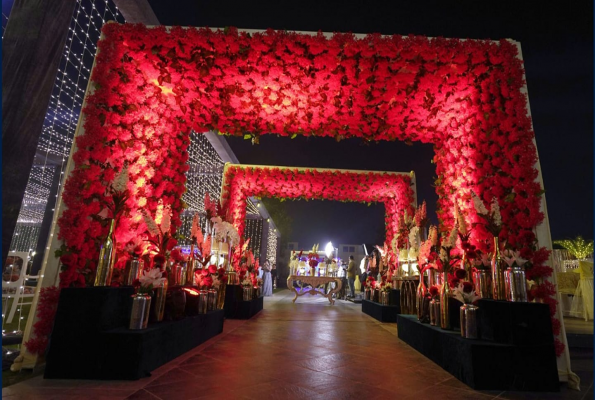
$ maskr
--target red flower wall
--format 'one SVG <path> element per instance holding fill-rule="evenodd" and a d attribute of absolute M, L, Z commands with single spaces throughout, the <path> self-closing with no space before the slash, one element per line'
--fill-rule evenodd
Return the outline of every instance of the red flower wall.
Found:
<path fill-rule="evenodd" d="M 189 131 L 213 130 L 231 135 L 260 134 L 331 136 L 337 138 L 359 137 L 368 141 L 389 140 L 419 141 L 434 144 L 441 230 L 451 227 L 453 202 L 458 201 L 469 223 L 480 222 L 469 198 L 472 189 L 488 203 L 494 195 L 499 199 L 504 227 L 501 238 L 522 251 L 535 265 L 527 274 L 533 279 L 547 277 L 553 272 L 544 264 L 548 252 L 538 248 L 534 229 L 543 219 L 540 207 L 541 186 L 536 182 L 536 154 L 523 86 L 523 68 L 513 42 L 370 35 L 358 40 L 352 34 L 336 34 L 331 38 L 272 31 L 251 35 L 232 29 L 221 31 L 157 27 L 105 24 L 91 80 L 94 90 L 86 101 L 84 133 L 76 138 L 75 168 L 65 185 L 64 200 L 68 208 L 60 218 L 60 237 L 77 258 L 61 275 L 61 286 L 83 282 L 81 271 L 94 268 L 100 239 L 108 229 L 100 219 L 91 217 L 100 211 L 99 200 L 116 173 L 128 162 L 131 179 L 130 216 L 121 220 L 115 233 L 120 244 L 146 232 L 138 210 L 142 207 L 153 213 L 159 200 L 172 205 L 174 226 L 180 226 L 181 196 L 184 191 Z M 481 250 L 488 250 L 491 241 L 487 232 L 480 225 L 472 232 L 472 240 Z"/>
<path fill-rule="evenodd" d="M 372 172 L 354 172 L 338 170 L 322 170 L 279 167 L 227 165 L 224 174 L 224 183 L 222 192 L 223 208 L 229 210 L 230 219 L 241 235 L 244 230 L 246 215 L 246 197 L 269 197 L 289 199 L 320 199 L 347 202 L 382 202 L 385 206 L 386 241 L 390 244 L 398 229 L 398 219 L 406 210 L 409 216 L 414 214 L 414 193 L 411 187 L 411 179 L 409 175 Z"/>

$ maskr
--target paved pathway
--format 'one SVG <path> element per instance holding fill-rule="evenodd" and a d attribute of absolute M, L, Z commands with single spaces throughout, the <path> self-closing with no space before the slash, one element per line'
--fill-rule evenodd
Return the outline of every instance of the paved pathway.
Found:
<path fill-rule="evenodd" d="M 222 334 L 154 371 L 151 377 L 136 381 L 105 381 L 47 380 L 37 377 L 3 389 L 2 398 L 7 400 L 26 399 L 135 399 L 139 400 L 214 399 L 355 399 L 359 400 L 380 399 L 485 400 L 490 399 L 593 399 L 592 382 L 592 367 L 589 375 L 583 376 L 583 392 L 570 391 L 564 387 L 560 393 L 542 393 L 473 391 L 429 360 L 396 338 L 396 324 L 382 324 L 361 313 L 361 306 L 340 300 L 333 307 L 322 297 L 309 295 L 298 298 L 296 304 L 291 303 L 292 296 L 289 291 L 284 290 L 265 300 L 265 310 L 250 321 L 226 320 Z M 84 368 L 84 355 L 81 355 L 81 368 Z"/>

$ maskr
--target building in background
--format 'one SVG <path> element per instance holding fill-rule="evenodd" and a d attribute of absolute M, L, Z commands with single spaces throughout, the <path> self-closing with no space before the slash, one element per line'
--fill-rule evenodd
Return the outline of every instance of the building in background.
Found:
<path fill-rule="evenodd" d="M 349 261 L 349 257 L 353 256 L 356 264 L 359 268 L 361 261 L 366 255 L 362 244 L 341 244 L 337 246 L 338 250 L 338 257 L 342 260 L 348 263 Z"/>

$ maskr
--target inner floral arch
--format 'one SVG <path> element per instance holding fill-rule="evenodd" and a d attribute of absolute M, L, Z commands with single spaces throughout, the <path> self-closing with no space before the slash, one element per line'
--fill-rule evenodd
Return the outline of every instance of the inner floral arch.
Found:
<path fill-rule="evenodd" d="M 489 203 L 495 196 L 501 208 L 503 228 L 500 238 L 521 251 L 523 257 L 532 261 L 527 277 L 542 280 L 553 272 L 546 264 L 549 252 L 539 246 L 534 229 L 545 217 L 540 210 L 542 189 L 538 182 L 537 157 L 524 89 L 524 73 L 516 44 L 510 40 L 490 41 L 371 35 L 359 40 L 353 34 L 311 35 L 277 31 L 249 34 L 233 28 L 220 30 L 154 26 L 105 24 L 91 78 L 91 92 L 84 103 L 84 131 L 77 131 L 74 167 L 65 185 L 62 199 L 67 208 L 59 218 L 59 237 L 76 258 L 61 274 L 62 287 L 82 282 L 85 271 L 93 270 L 101 238 L 108 232 L 105 223 L 94 216 L 101 211 L 100 200 L 106 200 L 105 188 L 126 164 L 130 170 L 130 215 L 119 222 L 115 235 L 120 244 L 146 233 L 139 209 L 154 213 L 160 200 L 173 208 L 172 226 L 179 227 L 188 157 L 189 131 L 216 131 L 231 135 L 257 136 L 270 133 L 291 137 L 297 135 L 342 138 L 358 137 L 366 141 L 397 140 L 434 144 L 440 227 L 443 232 L 454 225 L 453 207 L 456 202 L 470 226 L 481 222 L 472 206 L 472 190 Z M 489 251 L 492 239 L 482 225 L 475 225 L 470 240 L 483 251 Z M 556 307 L 554 286 L 543 282 L 537 295 L 550 304 L 553 313 Z"/>
<path fill-rule="evenodd" d="M 306 168 L 225 164 L 221 203 L 229 216 L 229 220 L 237 227 L 239 234 L 243 234 L 246 216 L 246 199 L 251 196 L 290 199 L 318 199 L 361 203 L 382 202 L 385 206 L 386 243 L 391 243 L 398 230 L 399 216 L 406 212 L 411 216 L 414 212 L 415 193 L 412 188 L 412 173 L 403 173 L 321 169 Z"/>

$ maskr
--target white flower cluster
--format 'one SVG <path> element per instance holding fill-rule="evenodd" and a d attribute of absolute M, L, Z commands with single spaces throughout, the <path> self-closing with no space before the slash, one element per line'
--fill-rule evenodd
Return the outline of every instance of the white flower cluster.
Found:
<path fill-rule="evenodd" d="M 143 209 L 141 212 L 143 214 L 143 218 L 146 225 L 150 234 L 154 236 L 158 236 L 160 233 L 159 228 L 151 216 Z"/>
<path fill-rule="evenodd" d="M 115 178 L 113 183 L 112 186 L 113 190 L 117 192 L 123 192 L 127 189 L 127 185 L 129 180 L 128 168 L 126 165 Z"/>
<path fill-rule="evenodd" d="M 210 220 L 214 223 L 215 237 L 218 242 L 223 242 L 228 240 L 230 247 L 234 247 L 239 244 L 240 240 L 239 234 L 237 230 L 230 222 L 222 221 L 220 217 L 214 217 Z"/>
<path fill-rule="evenodd" d="M 429 231 L 429 235 L 428 239 L 432 245 L 432 246 L 436 246 L 438 243 L 438 234 L 436 226 L 431 226 Z"/>
<path fill-rule="evenodd" d="M 475 209 L 477 213 L 483 215 L 487 216 L 488 215 L 488 211 L 483 202 L 473 191 L 471 193 Z"/>
<path fill-rule="evenodd" d="M 171 227 L 171 215 L 172 213 L 171 208 L 169 205 L 164 208 L 161 223 L 161 232 L 164 234 L 169 232 Z"/>
<path fill-rule="evenodd" d="M 459 227 L 459 231 L 462 235 L 466 235 L 467 233 L 467 227 L 465 219 L 459 208 L 457 204 L 455 202 L 455 219 L 457 222 Z"/>
<path fill-rule="evenodd" d="M 492 200 L 490 214 L 493 222 L 497 227 L 501 226 L 502 222 L 499 206 L 498 202 L 495 196 Z"/>
<path fill-rule="evenodd" d="M 449 260 L 449 253 L 442 247 L 441 247 L 439 255 L 441 261 L 446 262 L 450 261 Z"/>
<path fill-rule="evenodd" d="M 453 290 L 453 294 L 456 299 L 462 303 L 466 304 L 470 304 L 474 302 L 479 299 L 480 299 L 473 290 L 469 293 L 464 292 L 463 287 L 463 283 L 461 283 Z"/>
<path fill-rule="evenodd" d="M 193 218 L 191 232 L 191 237 L 195 239 L 200 243 L 203 242 L 203 238 L 202 231 L 200 225 L 200 218 L 198 213 L 195 213 L 194 217 Z"/>
<path fill-rule="evenodd" d="M 522 267 L 528 260 L 524 259 L 520 257 L 520 252 L 518 251 L 507 250 L 502 253 L 502 258 L 506 263 L 509 267 L 512 267 L 516 262 L 517 266 Z"/>
<path fill-rule="evenodd" d="M 446 243 L 447 247 L 453 248 L 456 246 L 456 242 L 458 235 L 458 224 L 455 223 L 455 224 L 449 235 L 448 242 Z"/>
<path fill-rule="evenodd" d="M 409 234 L 409 238 L 410 248 L 419 248 L 420 244 L 419 231 L 419 227 L 415 226 L 411 230 Z"/>
<path fill-rule="evenodd" d="M 394 254 L 399 254 L 399 249 L 397 248 L 398 236 L 399 235 L 395 235 L 392 240 L 391 243 L 391 247 L 393 251 Z"/>
<path fill-rule="evenodd" d="M 158 268 L 154 268 L 147 271 L 143 271 L 142 275 L 139 279 L 141 284 L 145 289 L 151 286 L 154 288 L 162 286 L 166 279 L 162 277 L 162 271 Z"/>

